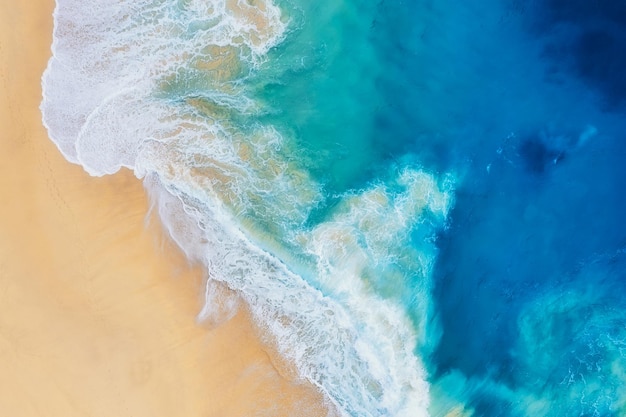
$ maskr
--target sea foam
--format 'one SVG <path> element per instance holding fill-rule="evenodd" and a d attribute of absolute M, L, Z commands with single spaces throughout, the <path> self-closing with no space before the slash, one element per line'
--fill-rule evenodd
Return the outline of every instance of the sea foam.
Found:
<path fill-rule="evenodd" d="M 51 137 L 68 160 L 83 166 L 92 175 L 112 174 L 126 166 L 142 178 L 167 231 L 189 258 L 203 264 L 208 271 L 207 295 L 214 282 L 221 282 L 245 299 L 257 324 L 283 356 L 294 362 L 300 375 L 317 386 L 344 416 L 426 416 L 429 402 L 427 375 L 418 353 L 423 346 L 430 313 L 429 298 L 431 268 L 436 254 L 434 243 L 426 238 L 444 225 L 452 200 L 452 182 L 412 166 L 394 166 L 387 178 L 337 197 L 341 203 L 327 218 L 313 225 L 307 223 L 312 210 L 326 198 L 323 188 L 298 161 L 294 142 L 255 117 L 263 111 L 246 89 L 245 79 L 267 60 L 267 51 L 281 43 L 288 25 L 277 6 L 269 2 L 147 0 L 85 3 L 73 0 L 57 0 L 52 57 L 43 78 L 42 117 Z M 410 301 L 403 298 L 406 288 L 412 288 Z M 410 243 L 420 235 L 420 246 Z M 236 307 L 225 305 L 224 314 Z"/>

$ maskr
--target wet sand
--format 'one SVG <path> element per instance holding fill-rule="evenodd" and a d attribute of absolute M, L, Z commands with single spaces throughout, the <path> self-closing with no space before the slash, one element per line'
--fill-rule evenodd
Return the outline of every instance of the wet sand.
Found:
<path fill-rule="evenodd" d="M 162 234 L 156 222 L 146 228 L 144 217 L 149 207 L 141 183 L 129 171 L 105 178 L 91 178 L 80 167 L 67 163 L 46 135 L 38 108 L 41 97 L 40 78 L 50 54 L 53 2 L 48 0 L 17 1 L 0 0 L 0 414 L 10 416 L 150 416 L 201 417 L 274 416 L 325 416 L 322 398 L 311 386 L 281 377 L 257 338 L 244 308 L 231 320 L 213 329 L 194 320 L 201 307 L 203 272 L 190 266 Z"/>

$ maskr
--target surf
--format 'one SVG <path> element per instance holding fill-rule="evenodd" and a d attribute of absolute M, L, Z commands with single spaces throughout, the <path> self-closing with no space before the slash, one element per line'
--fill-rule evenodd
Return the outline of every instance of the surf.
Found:
<path fill-rule="evenodd" d="M 429 404 L 427 373 L 419 352 L 424 347 L 431 306 L 429 300 L 436 231 L 445 226 L 448 211 L 453 203 L 454 179 L 435 176 L 409 157 L 381 169 L 379 177 L 330 193 L 300 152 L 301 143 L 280 125 L 272 123 L 267 103 L 255 94 L 256 76 L 274 65 L 271 53 L 299 29 L 274 3 L 259 0 L 250 4 L 231 1 L 151 1 L 84 4 L 71 0 L 57 0 L 52 56 L 43 78 L 42 117 L 52 139 L 69 162 L 78 163 L 93 176 L 109 175 L 126 166 L 142 179 L 166 230 L 190 260 L 203 264 L 208 272 L 206 316 L 212 307 L 211 284 L 218 281 L 237 293 L 248 305 L 259 328 L 281 355 L 295 364 L 299 375 L 316 385 L 343 415 L 426 416 Z M 311 222 L 315 211 L 324 208 L 324 215 Z"/>

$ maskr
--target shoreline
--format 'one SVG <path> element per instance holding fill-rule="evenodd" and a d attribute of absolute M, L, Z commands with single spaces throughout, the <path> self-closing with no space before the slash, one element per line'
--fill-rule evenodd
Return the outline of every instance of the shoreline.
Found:
<path fill-rule="evenodd" d="M 110 177 L 94 178 L 64 159 L 43 128 L 39 106 L 41 98 L 41 76 L 50 55 L 53 1 L 39 0 L 22 4 L 0 3 L 0 83 L 2 103 L 0 149 L 4 159 L 0 169 L 0 367 L 5 371 L 0 377 L 0 409 L 16 416 L 50 415 L 55 416 L 230 416 L 322 416 L 328 413 L 322 395 L 310 384 L 288 379 L 274 367 L 266 346 L 262 344 L 244 307 L 231 320 L 211 328 L 194 320 L 202 305 L 204 271 L 191 267 L 173 244 L 163 235 L 157 220 L 145 225 L 148 201 L 141 183 L 127 169 Z"/>

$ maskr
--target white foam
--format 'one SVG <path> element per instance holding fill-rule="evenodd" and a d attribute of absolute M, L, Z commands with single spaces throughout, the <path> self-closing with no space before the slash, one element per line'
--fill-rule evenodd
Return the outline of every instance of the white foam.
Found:
<path fill-rule="evenodd" d="M 204 185 L 207 178 L 192 174 L 186 164 L 173 174 L 160 174 L 162 186 L 182 201 L 192 227 L 199 226 L 201 236 L 190 235 L 175 239 L 190 256 L 199 257 L 205 265 L 210 265 L 212 278 L 225 283 L 242 294 L 259 323 L 276 338 L 278 350 L 296 363 L 302 375 L 318 385 L 342 409 L 353 415 L 425 415 L 428 402 L 428 387 L 423 366 L 413 352 L 423 336 L 428 310 L 427 292 L 430 286 L 431 253 L 403 260 L 388 257 L 389 250 L 402 255 L 403 234 L 430 213 L 444 218 L 450 193 L 440 190 L 430 174 L 404 169 L 397 181 L 404 189 L 395 193 L 380 185 L 346 198 L 345 207 L 335 217 L 309 231 L 303 230 L 295 238 L 316 261 L 315 275 L 324 290 L 320 292 L 289 270 L 284 263 L 252 242 L 214 187 Z M 423 313 L 422 327 L 417 335 L 397 300 L 379 298 L 364 282 L 364 271 L 389 271 L 388 263 L 403 263 L 406 269 L 395 271 L 400 274 L 416 269 L 422 282 L 417 290 L 424 292 L 418 306 Z M 166 225 L 181 221 L 181 212 L 175 212 L 173 218 L 161 210 Z M 283 217 L 278 206 L 276 216 Z"/>
<path fill-rule="evenodd" d="M 111 111 L 134 111 L 120 99 L 120 91 L 135 94 L 134 105 L 140 105 L 141 98 L 154 92 L 155 85 L 193 62 L 201 66 L 204 61 L 214 58 L 207 50 L 207 46 L 234 47 L 241 51 L 240 57 L 253 65 L 260 62 L 266 52 L 282 38 L 286 26 L 281 22 L 279 9 L 270 3 L 263 6 L 264 13 L 248 6 L 237 5 L 231 10 L 224 1 L 193 1 L 185 3 L 186 7 L 180 7 L 182 3 L 173 1 L 142 0 L 113 2 L 101 0 L 86 4 L 79 0 L 57 0 L 54 16 L 55 22 L 52 49 L 53 55 L 43 76 L 43 96 L 42 106 L 43 119 L 51 138 L 69 161 L 78 162 L 77 140 L 89 118 L 97 114 L 106 118 Z M 102 175 L 117 170 L 116 165 L 131 165 L 126 163 L 114 164 L 103 170 L 93 168 L 91 174 Z M 88 140 L 93 145 L 100 143 L 103 147 L 111 139 L 106 136 Z M 123 105 L 125 109 L 109 109 L 113 105 Z M 121 152 L 127 150 L 121 144 L 117 149 Z"/>
<path fill-rule="evenodd" d="M 435 252 L 432 242 L 424 241 L 417 252 L 406 245 L 411 229 L 422 228 L 425 237 L 444 222 L 450 203 L 449 185 L 438 183 L 432 175 L 413 169 L 401 169 L 393 187 L 381 184 L 347 195 L 332 219 L 308 230 L 304 224 L 311 210 L 322 198 L 321 187 L 289 157 L 288 143 L 270 125 L 236 126 L 219 112 L 253 112 L 256 104 L 237 87 L 238 65 L 254 67 L 281 38 L 286 28 L 275 5 L 265 2 L 255 8 L 241 2 L 192 0 L 187 2 L 146 0 L 86 3 L 76 0 L 57 0 L 53 54 L 43 78 L 43 118 L 52 139 L 70 161 L 81 164 L 92 175 L 112 174 L 125 165 L 144 181 L 168 233 L 190 259 L 205 264 L 211 277 L 202 316 L 215 320 L 218 309 L 225 318 L 237 307 L 228 301 L 215 311 L 214 282 L 220 282 L 239 293 L 249 305 L 257 323 L 272 337 L 281 353 L 295 362 L 302 377 L 317 385 L 346 415 L 371 416 L 427 416 L 428 386 L 423 365 L 413 350 L 422 344 L 429 308 L 430 270 Z M 419 278 L 418 303 L 420 321 L 417 332 L 396 298 L 378 295 L 373 289 L 382 282 L 405 282 L 410 271 Z M 168 95 L 168 89 L 185 88 L 194 94 Z M 307 269 L 309 282 L 292 272 Z"/>
<path fill-rule="evenodd" d="M 220 206 L 219 202 L 210 203 L 213 197 L 201 189 L 194 189 L 186 182 L 169 190 L 181 198 L 188 207 L 197 207 L 192 216 L 203 229 L 206 248 L 204 263 L 210 266 L 213 279 L 225 282 L 229 287 L 238 291 L 249 304 L 255 317 L 261 325 L 275 337 L 277 346 L 282 354 L 295 361 L 302 376 L 317 384 L 339 407 L 350 415 L 370 416 L 377 415 L 427 415 L 428 389 L 423 368 L 413 353 L 416 342 L 410 324 L 401 309 L 391 301 L 380 299 L 359 286 L 357 275 L 341 278 L 356 286 L 346 290 L 342 301 L 324 295 L 293 273 L 279 260 L 251 243 L 228 213 L 214 208 Z"/>

